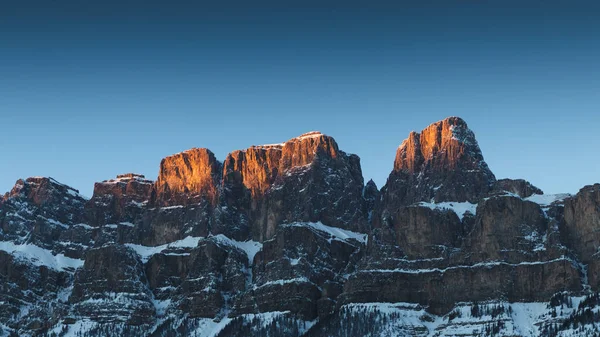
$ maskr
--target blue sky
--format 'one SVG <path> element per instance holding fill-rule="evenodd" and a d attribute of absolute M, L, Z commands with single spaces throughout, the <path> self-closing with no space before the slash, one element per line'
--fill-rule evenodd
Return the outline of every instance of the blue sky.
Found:
<path fill-rule="evenodd" d="M 94 183 L 125 172 L 137 172 L 156 179 L 160 158 L 193 147 L 208 147 L 223 161 L 228 152 L 264 143 L 280 142 L 308 131 L 319 130 L 334 137 L 344 151 L 360 155 L 365 179 L 373 178 L 381 188 L 392 168 L 396 148 L 411 130 L 421 130 L 432 122 L 454 115 L 463 117 L 475 132 L 486 160 L 497 177 L 525 178 L 549 193 L 575 192 L 584 185 L 599 182 L 600 107 L 600 3 L 593 1 L 447 1 L 373 2 L 368 5 L 351 2 L 288 2 L 228 3 L 226 7 L 209 6 L 201 2 L 87 2 L 66 1 L 0 5 L 0 191 L 8 191 L 19 177 L 51 176 L 91 196 Z"/>

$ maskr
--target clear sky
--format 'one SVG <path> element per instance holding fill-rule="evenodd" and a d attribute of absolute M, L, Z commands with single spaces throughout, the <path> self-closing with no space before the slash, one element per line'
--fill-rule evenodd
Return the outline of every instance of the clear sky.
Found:
<path fill-rule="evenodd" d="M 452 115 L 463 117 L 476 134 L 485 158 L 497 177 L 526 178 L 548 193 L 575 192 L 586 184 L 600 182 L 600 1 L 499 1 L 467 0 L 359 2 L 297 1 L 258 2 L 214 1 L 223 7 L 207 6 L 208 1 L 183 2 L 177 1 L 64 1 L 2 1 L 0 14 L 0 191 L 8 191 L 17 179 L 32 176 L 51 176 L 91 196 L 94 183 L 127 172 L 139 172 L 155 180 L 162 157 L 193 147 L 208 147 L 223 161 L 228 152 L 254 145 L 284 141 L 307 131 L 319 130 L 336 138 L 342 150 L 360 155 L 365 181 L 372 177 L 381 188 L 392 168 L 396 148 L 411 130 L 419 131 L 431 123 Z"/>

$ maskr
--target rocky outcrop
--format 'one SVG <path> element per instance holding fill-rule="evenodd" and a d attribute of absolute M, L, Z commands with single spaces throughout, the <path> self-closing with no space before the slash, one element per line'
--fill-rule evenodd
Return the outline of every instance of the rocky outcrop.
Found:
<path fill-rule="evenodd" d="M 344 287 L 344 292 L 340 298 L 340 303 L 383 302 L 395 303 L 399 302 L 416 303 L 428 306 L 430 313 L 445 314 L 459 301 L 484 301 L 501 297 L 513 302 L 530 302 L 546 300 L 556 293 L 564 291 L 578 291 L 582 289 L 579 271 L 568 258 L 545 262 L 528 264 L 511 264 L 499 262 L 493 263 L 428 269 L 382 270 L 362 269 L 352 275 Z"/>
<path fill-rule="evenodd" d="M 369 222 L 371 221 L 372 213 L 374 209 L 376 204 L 380 198 L 380 192 L 377 186 L 374 181 L 370 179 L 365 186 L 363 190 L 363 198 L 365 201 L 365 207 L 369 215 Z"/>
<path fill-rule="evenodd" d="M 475 203 L 489 192 L 495 180 L 495 176 L 490 170 L 484 159 L 474 134 L 463 120 L 457 117 L 451 117 L 431 125 L 419 133 L 412 132 L 397 150 L 394 168 L 388 179 L 387 183 L 382 190 L 383 199 L 382 204 L 383 209 L 412 204 L 419 201 L 436 202 L 451 201 L 462 202 L 467 201 Z"/>
<path fill-rule="evenodd" d="M 268 192 L 266 199 L 259 215 L 259 233 L 254 232 L 254 237 L 263 240 L 272 237 L 279 224 L 300 221 L 316 222 L 320 221 L 326 225 L 359 231 L 366 231 L 368 227 L 367 218 L 362 192 L 364 184 L 360 164 L 360 158 L 355 155 L 349 155 L 338 149 L 337 143 L 331 137 L 318 133 L 310 133 L 286 142 L 282 149 L 282 158 L 279 166 L 281 174 Z"/>
<path fill-rule="evenodd" d="M 93 226 L 99 226 L 107 224 L 116 224 L 120 222 L 128 222 L 133 223 L 140 217 L 150 198 L 153 190 L 153 181 L 145 179 L 143 175 L 130 173 L 128 174 L 118 175 L 115 179 L 107 180 L 95 184 L 93 196 L 86 205 L 86 217 L 87 223 Z"/>
<path fill-rule="evenodd" d="M 440 257 L 453 250 L 460 247 L 466 230 L 455 212 L 450 210 L 434 209 L 427 207 L 415 205 L 416 206 L 402 207 L 390 214 L 388 220 L 381 226 L 390 227 L 392 235 L 390 238 L 390 231 L 382 230 L 374 233 L 379 236 L 378 239 L 398 246 L 403 250 L 407 257 L 412 259 Z M 393 238 L 393 242 L 389 240 Z"/>
<path fill-rule="evenodd" d="M 0 207 L 0 240 L 11 241 L 17 243 L 29 242 L 48 249 L 58 248 L 55 244 L 59 239 L 62 232 L 83 220 L 83 210 L 86 200 L 74 189 L 58 182 L 51 178 L 34 177 L 23 180 L 18 180 L 11 192 L 6 194 Z"/>
<path fill-rule="evenodd" d="M 190 315 L 188 317 L 223 318 L 228 308 L 232 307 L 232 302 L 240 293 L 246 289 L 248 276 L 248 257 L 245 252 L 231 244 L 231 241 L 223 236 L 218 236 L 200 241 L 197 247 L 185 250 L 174 248 L 166 250 L 151 257 L 146 265 L 146 272 L 150 286 L 159 300 L 165 300 L 174 303 L 174 310 L 179 310 L 181 314 Z"/>
<path fill-rule="evenodd" d="M 219 197 L 219 187 L 221 176 L 222 165 L 210 150 L 203 148 L 195 148 L 164 158 L 160 164 L 159 176 L 156 182 L 156 189 L 153 204 L 157 206 L 168 206 L 196 204 L 205 201 L 212 205 L 216 205 Z"/>
<path fill-rule="evenodd" d="M 600 228 L 600 184 L 594 184 L 596 185 L 586 186 L 579 191 L 573 198 L 567 198 L 564 202 L 564 224 L 561 228 L 568 246 L 578 253 L 581 259 L 586 263 L 595 257 L 598 252 L 598 248 L 600 245 L 600 233 L 597 228 Z"/>
<path fill-rule="evenodd" d="M 214 209 L 206 202 L 202 202 L 198 204 L 187 206 L 175 206 L 150 208 L 142 215 L 141 219 L 133 229 L 132 239 L 127 241 L 139 243 L 149 246 L 156 246 L 183 239 L 188 236 L 199 237 L 207 237 L 211 231 L 211 226 Z"/>
<path fill-rule="evenodd" d="M 84 317 L 100 323 L 113 323 L 124 322 L 130 325 L 149 324 L 154 321 L 155 309 L 152 303 L 152 294 L 148 288 L 142 264 L 137 254 L 131 250 L 121 245 L 112 245 L 90 250 L 86 253 L 84 266 L 76 272 L 72 293 L 69 297 L 69 301 L 73 306 L 73 315 L 77 317 Z"/>
<path fill-rule="evenodd" d="M 244 150 L 234 151 L 228 155 L 224 163 L 224 184 L 231 189 L 242 188 L 248 191 L 252 200 L 264 195 L 274 182 L 279 175 L 283 144 L 273 145 L 254 146 Z"/>
<path fill-rule="evenodd" d="M 36 334 L 43 334 L 67 315 L 69 308 L 63 300 L 55 301 L 61 294 L 63 289 L 69 284 L 71 277 L 69 273 L 42 266 L 37 266 L 4 251 L 0 250 L 0 319 L 3 325 L 8 326 L 16 330 L 30 331 Z M 27 309 L 27 315 L 23 315 L 23 309 Z"/>
<path fill-rule="evenodd" d="M 3 206 L 10 207 L 29 207 L 31 212 L 24 213 L 32 213 L 35 207 L 36 213 L 41 218 L 50 219 L 63 224 L 72 224 L 81 221 L 81 212 L 85 199 L 79 193 L 79 191 L 61 183 L 52 178 L 42 177 L 32 177 L 25 180 L 19 179 L 11 191 L 4 196 L 3 201 Z M 19 213 L 20 209 L 14 209 Z"/>
<path fill-rule="evenodd" d="M 228 155 L 224 163 L 222 204 L 226 207 L 225 211 L 220 212 L 215 225 L 215 232 L 222 233 L 233 237 L 244 238 L 249 237 L 253 227 L 258 226 L 260 222 L 257 218 L 265 201 L 265 195 L 280 174 L 279 165 L 282 153 L 282 145 L 252 146 L 245 150 L 234 151 Z M 241 233 L 237 236 L 232 232 Z"/>
<path fill-rule="evenodd" d="M 345 280 L 343 275 L 350 271 L 349 264 L 361 251 L 366 235 L 353 237 L 345 231 L 336 232 L 336 228 L 324 226 L 320 223 L 294 223 L 280 226 L 272 240 L 266 241 L 254 260 L 253 275 L 253 288 L 245 294 L 236 304 L 236 313 L 253 313 L 275 311 L 289 311 L 307 320 L 312 320 L 320 316 L 326 316 L 334 310 L 337 298 L 342 291 Z"/>
<path fill-rule="evenodd" d="M 500 194 L 508 192 L 517 195 L 522 198 L 526 198 L 536 194 L 540 195 L 544 194 L 542 190 L 533 185 L 529 182 L 523 179 L 502 179 L 495 182 L 492 188 L 492 194 Z"/>
<path fill-rule="evenodd" d="M 470 258 L 476 261 L 496 260 L 519 261 L 528 260 L 523 255 L 546 252 L 548 225 L 548 220 L 538 204 L 511 196 L 501 196 L 487 199 L 481 202 L 477 208 L 477 216 L 475 224 L 467 240 L 466 247 L 470 254 Z"/>

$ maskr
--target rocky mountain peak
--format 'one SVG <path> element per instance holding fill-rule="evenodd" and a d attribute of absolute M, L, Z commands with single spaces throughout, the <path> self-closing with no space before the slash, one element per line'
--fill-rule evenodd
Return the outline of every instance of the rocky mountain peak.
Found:
<path fill-rule="evenodd" d="M 526 198 L 531 196 L 535 194 L 539 195 L 543 195 L 545 193 L 543 191 L 529 182 L 523 179 L 501 179 L 497 180 L 493 187 L 492 192 L 496 194 L 501 194 L 506 192 L 518 195 L 522 198 Z"/>
<path fill-rule="evenodd" d="M 86 199 L 76 189 L 61 183 L 50 177 L 32 177 L 25 179 L 19 179 L 10 192 L 5 195 L 0 205 L 0 231 L 12 239 L 20 240 L 24 239 L 23 233 L 30 231 L 29 240 L 48 243 L 57 238 L 55 234 L 80 221 Z"/>
<path fill-rule="evenodd" d="M 365 184 L 365 186 L 362 192 L 362 196 L 366 203 L 366 207 L 367 211 L 371 211 L 375 206 L 376 203 L 379 198 L 380 194 L 380 192 L 375 182 L 371 179 Z"/>
<path fill-rule="evenodd" d="M 388 180 L 387 189 L 392 189 L 393 198 L 404 204 L 409 204 L 421 201 L 474 201 L 487 194 L 496 179 L 486 163 L 473 133 L 468 127 L 467 123 L 459 117 L 450 117 L 427 126 L 420 133 L 411 132 L 398 148 L 393 170 Z"/>
<path fill-rule="evenodd" d="M 253 197 L 264 194 L 281 174 L 291 169 L 312 164 L 318 157 L 329 158 L 336 158 L 339 154 L 338 146 L 334 139 L 317 131 L 312 131 L 291 139 L 283 143 L 254 146 L 244 150 L 238 150 L 229 154 L 224 163 L 223 176 L 226 182 L 237 181 L 245 186 L 251 193 Z"/>
<path fill-rule="evenodd" d="M 165 158 L 161 161 L 159 173 L 156 185 L 156 203 L 164 206 L 197 203 L 202 199 L 206 199 L 213 204 L 216 204 L 218 197 L 218 186 L 221 179 L 221 169 L 222 165 L 216 158 L 213 152 L 205 148 L 194 148 Z"/>
<path fill-rule="evenodd" d="M 146 206 L 151 197 L 154 187 L 154 181 L 146 179 L 144 175 L 131 173 L 117 175 L 116 179 L 110 179 L 95 183 L 93 195 L 89 202 L 86 205 L 86 212 L 89 224 L 96 226 L 109 223 L 117 223 L 121 221 L 132 221 L 136 214 L 140 213 L 140 207 Z"/>
<path fill-rule="evenodd" d="M 291 139 L 284 143 L 282 150 L 282 155 L 279 169 L 282 172 L 295 167 L 304 166 L 313 163 L 318 158 L 334 158 L 338 157 L 340 151 L 336 142 L 332 137 L 323 134 L 317 131 L 313 131 Z"/>
<path fill-rule="evenodd" d="M 396 159 L 394 165 L 394 170 L 407 172 L 412 174 L 421 172 L 424 165 L 432 165 L 432 168 L 438 170 L 451 170 L 456 168 L 463 159 L 471 160 L 476 165 L 485 164 L 474 134 L 468 127 L 465 121 L 458 117 L 450 117 L 430 125 L 419 133 L 411 132 L 406 140 L 402 142 L 397 151 Z"/>
<path fill-rule="evenodd" d="M 23 198 L 35 205 L 40 206 L 46 204 L 50 204 L 54 202 L 62 202 L 63 199 L 76 199 L 82 202 L 83 198 L 80 194 L 79 196 L 79 191 L 69 186 L 63 184 L 50 177 L 30 177 L 24 180 L 20 178 L 15 184 L 11 191 L 4 196 L 4 200 L 7 200 L 11 198 Z"/>

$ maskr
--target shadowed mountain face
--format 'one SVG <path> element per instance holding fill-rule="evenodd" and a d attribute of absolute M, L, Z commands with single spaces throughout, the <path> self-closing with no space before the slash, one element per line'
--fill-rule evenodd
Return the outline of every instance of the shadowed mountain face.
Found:
<path fill-rule="evenodd" d="M 0 201 L 0 335 L 110 336 L 115 335 L 166 336 L 348 336 L 456 336 L 507 335 L 514 336 L 575 336 L 592 336 L 598 325 L 592 311 L 597 310 L 600 273 L 597 230 L 600 211 L 598 185 L 584 187 L 577 195 L 547 195 L 525 180 L 497 179 L 486 164 L 474 134 L 462 119 L 453 116 L 408 136 L 399 146 L 387 184 L 380 189 L 371 181 L 364 183 L 359 156 L 343 152 L 332 137 L 314 131 L 278 144 L 255 146 L 230 153 L 221 164 L 209 149 L 196 148 L 162 159 L 156 182 L 132 173 L 95 184 L 93 197 L 86 201 L 77 191 L 50 178 L 30 178 L 19 181 Z"/>

